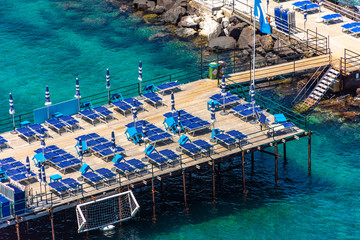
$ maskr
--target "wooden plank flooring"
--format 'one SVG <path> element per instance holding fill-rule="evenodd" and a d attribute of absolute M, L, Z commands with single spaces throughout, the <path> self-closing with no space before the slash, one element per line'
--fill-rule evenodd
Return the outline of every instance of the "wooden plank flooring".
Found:
<path fill-rule="evenodd" d="M 50 145 L 54 144 L 72 154 L 78 156 L 74 147 L 77 142 L 75 139 L 77 136 L 94 132 L 110 140 L 112 131 L 115 131 L 116 143 L 126 149 L 126 155 L 125 159 L 130 159 L 135 158 L 140 159 L 144 159 L 144 145 L 139 146 L 127 140 L 124 133 L 126 129 L 125 125 L 133 121 L 131 113 L 126 117 L 114 111 L 116 119 L 106 123 L 99 123 L 95 126 L 80 119 L 80 124 L 83 129 L 65 133 L 60 136 L 56 132 L 49 130 L 51 137 L 46 139 L 46 145 Z M 181 86 L 181 91 L 175 93 L 175 101 L 176 109 L 183 109 L 196 116 L 210 122 L 210 113 L 206 108 L 207 102 L 212 95 L 220 92 L 216 80 L 205 79 L 182 85 Z M 260 132 L 258 124 L 252 124 L 237 117 L 231 114 L 225 116 L 221 115 L 217 111 L 215 127 L 225 130 L 235 129 L 249 135 L 249 144 L 242 147 L 242 150 L 257 147 L 278 140 L 305 132 L 297 127 L 295 132 L 287 133 L 274 137 L 269 137 L 264 132 Z M 0 159 L 8 157 L 13 157 L 25 164 L 26 155 L 32 158 L 34 154 L 34 150 L 40 148 L 40 141 L 36 141 L 29 144 L 19 137 L 8 132 L 1 135 L 8 140 L 12 149 L 6 149 L 0 153 Z M 162 123 L 164 119 L 163 114 L 170 111 L 170 95 L 163 96 L 165 105 L 157 108 L 145 103 L 145 111 L 138 113 L 138 120 L 146 120 L 164 129 L 164 127 Z M 104 167 L 111 169 L 113 165 L 112 162 L 106 162 L 96 156 L 92 155 L 88 157 L 84 157 L 84 162 L 90 165 L 92 169 L 96 169 Z M 216 144 L 215 147 L 215 154 L 211 157 L 216 159 L 240 152 L 240 148 L 229 150 L 221 145 Z M 49 182 L 49 175 L 60 174 L 63 178 L 70 177 L 77 179 L 81 176 L 80 171 L 75 171 L 63 174 L 52 167 L 45 170 Z M 210 158 L 206 157 L 194 160 L 186 155 L 182 155 L 183 167 L 187 168 L 211 160 Z M 86 188 L 85 197 L 98 194 L 119 187 L 119 183 L 110 186 L 101 188 L 97 190 L 85 184 Z M 121 178 L 122 187 L 124 186 L 151 179 L 152 175 L 150 173 L 144 176 L 131 179 Z M 63 199 L 56 197 L 53 200 L 54 207 L 62 205 L 74 200 L 82 198 L 81 193 L 76 196 Z M 168 149 L 177 150 L 179 136 L 174 136 L 174 142 L 166 144 L 159 144 L 156 150 Z M 191 140 L 202 139 L 209 141 L 211 132 L 209 130 L 195 134 L 195 138 L 188 134 Z M 167 168 L 161 171 L 157 168 L 154 168 L 154 176 L 160 176 L 180 169 L 180 165 L 172 168 Z M 27 186 L 30 191 L 40 193 L 39 182 L 35 181 Z M 37 174 L 37 169 L 31 160 L 31 169 Z M 270 119 L 274 117 L 266 113 Z"/>

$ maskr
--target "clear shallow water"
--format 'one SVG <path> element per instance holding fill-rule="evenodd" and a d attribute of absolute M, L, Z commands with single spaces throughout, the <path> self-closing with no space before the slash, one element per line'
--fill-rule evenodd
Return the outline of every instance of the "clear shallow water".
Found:
<path fill-rule="evenodd" d="M 211 203 L 211 175 L 209 169 L 203 169 L 193 175 L 192 187 L 187 189 L 189 212 L 184 212 L 181 178 L 165 180 L 164 192 L 156 196 L 158 220 L 155 224 L 151 222 L 152 210 L 151 193 L 149 188 L 138 189 L 134 192 L 142 208 L 137 218 L 108 233 L 98 231 L 77 235 L 74 209 L 55 214 L 56 239 L 268 239 L 360 239 L 360 203 L 359 192 L 360 186 L 359 137 L 360 123 L 343 123 L 335 120 L 314 124 L 309 127 L 317 132 L 312 141 L 312 177 L 307 177 L 307 141 L 304 139 L 287 144 L 288 163 L 279 162 L 279 186 L 274 185 L 274 158 L 260 153 L 255 155 L 255 171 L 252 177 L 249 163 L 246 170 L 248 195 L 245 199 L 242 194 L 241 172 L 239 168 L 222 174 L 217 180 L 216 190 L 217 204 Z M 67 2 L 63 1 L 17 1 L 3 0 L 0 4 L 0 45 L 1 53 L 0 70 L 1 112 L 7 114 L 8 91 L 13 91 L 17 113 L 43 106 L 45 84 L 50 86 L 51 98 L 54 103 L 72 98 L 74 94 L 74 77 L 79 76 L 81 83 L 81 91 L 83 96 L 105 90 L 105 69 L 109 66 L 112 77 L 112 86 L 118 87 L 125 83 L 137 81 L 137 65 L 140 58 L 144 63 L 144 78 L 171 73 L 181 68 L 191 66 L 198 52 L 185 43 L 174 41 L 167 43 L 147 41 L 148 37 L 157 32 L 157 28 L 146 26 L 136 17 L 125 14 L 117 15 L 117 10 L 104 4 L 101 0 Z M 52 237 L 48 216 L 29 223 L 29 230 L 26 224 L 21 224 L 22 239 L 44 239 Z M 16 239 L 16 232 L 14 227 L 0 230 L 0 239 Z M 232 163 L 224 164 L 222 168 L 238 164 L 238 158 Z M 155 189 L 161 190 L 158 184 Z"/>

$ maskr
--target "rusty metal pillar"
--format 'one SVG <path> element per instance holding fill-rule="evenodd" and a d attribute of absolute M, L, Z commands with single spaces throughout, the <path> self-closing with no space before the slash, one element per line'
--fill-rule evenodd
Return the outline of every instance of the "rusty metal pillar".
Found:
<path fill-rule="evenodd" d="M 287 161 L 286 152 L 286 142 L 284 142 L 283 145 L 283 155 L 284 161 Z"/>
<path fill-rule="evenodd" d="M 186 192 L 186 188 L 185 173 L 185 169 L 182 170 L 183 185 L 184 200 L 185 209 L 187 209 L 187 205 Z"/>
<path fill-rule="evenodd" d="M 311 173 L 311 135 L 312 133 L 309 129 L 308 136 L 308 174 L 310 177 Z"/>
<path fill-rule="evenodd" d="M 49 208 L 50 218 L 52 233 L 52 239 L 55 240 L 55 232 L 54 225 L 53 212 L 52 207 Z"/>
<path fill-rule="evenodd" d="M 152 167 L 152 176 L 151 180 L 152 188 L 152 193 L 153 209 L 153 216 L 152 220 L 155 221 L 156 221 L 156 217 L 155 206 L 155 197 L 154 193 L 155 195 L 154 186 L 154 177 L 153 168 L 153 164 Z"/>
<path fill-rule="evenodd" d="M 245 153 L 246 152 L 242 151 L 242 172 L 243 188 L 243 194 L 245 194 L 246 195 L 248 191 L 246 189 L 245 174 L 245 156 L 244 158 Z"/>
<path fill-rule="evenodd" d="M 275 142 L 275 182 L 277 185 L 278 181 L 278 144 L 279 143 Z"/>
<path fill-rule="evenodd" d="M 213 202 L 215 202 L 215 163 L 213 159 L 212 161 L 212 186 L 213 184 L 212 188 Z"/>
<path fill-rule="evenodd" d="M 18 216 L 16 216 L 15 219 L 16 227 L 17 235 L 17 239 L 20 240 L 20 234 L 19 223 Z"/>

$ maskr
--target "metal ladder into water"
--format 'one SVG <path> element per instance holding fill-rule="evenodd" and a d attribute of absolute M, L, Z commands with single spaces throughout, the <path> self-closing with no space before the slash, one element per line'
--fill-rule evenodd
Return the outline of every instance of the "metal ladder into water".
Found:
<path fill-rule="evenodd" d="M 335 69 L 339 69 L 340 65 L 340 61 L 338 59 L 334 64 L 329 67 L 329 68 L 316 85 L 310 93 L 307 98 L 295 106 L 294 111 L 299 113 L 303 113 L 309 110 L 315 106 L 317 105 L 317 104 L 322 98 L 328 90 L 334 83 L 338 82 L 338 77 L 341 73 Z M 310 82 L 316 82 L 316 78 L 314 80 Z M 304 87 L 301 92 L 302 92 L 305 87 L 304 85 Z M 298 94 L 297 98 L 300 95 Z"/>

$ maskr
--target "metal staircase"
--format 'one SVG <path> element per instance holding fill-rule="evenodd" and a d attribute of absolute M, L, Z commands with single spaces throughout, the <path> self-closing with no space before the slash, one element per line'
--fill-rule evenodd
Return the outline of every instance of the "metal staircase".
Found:
<path fill-rule="evenodd" d="M 326 72 L 318 82 L 317 84 L 310 93 L 308 97 L 303 101 L 296 105 L 294 109 L 295 112 L 302 113 L 307 111 L 315 106 L 322 98 L 331 86 L 336 82 L 337 82 L 337 79 L 340 74 L 340 72 L 335 69 L 340 69 L 340 62 L 338 59 L 334 64 L 330 66 L 328 70 Z"/>

